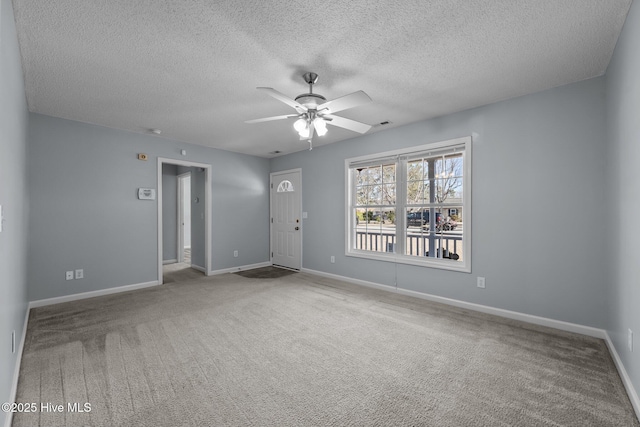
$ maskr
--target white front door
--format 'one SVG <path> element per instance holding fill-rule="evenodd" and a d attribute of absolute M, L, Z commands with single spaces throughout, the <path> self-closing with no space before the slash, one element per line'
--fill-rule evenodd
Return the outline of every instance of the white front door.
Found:
<path fill-rule="evenodd" d="M 272 261 L 274 265 L 300 270 L 302 265 L 302 229 L 301 180 L 301 171 L 297 170 L 281 172 L 271 174 L 271 239 Z"/>

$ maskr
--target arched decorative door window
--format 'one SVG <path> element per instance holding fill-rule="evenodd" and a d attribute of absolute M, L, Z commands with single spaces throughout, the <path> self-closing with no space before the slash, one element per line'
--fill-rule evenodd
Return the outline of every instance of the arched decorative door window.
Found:
<path fill-rule="evenodd" d="M 281 193 L 282 192 L 291 192 L 295 191 L 295 189 L 293 185 L 290 181 L 286 180 L 283 180 L 278 186 L 277 188 L 277 192 Z"/>

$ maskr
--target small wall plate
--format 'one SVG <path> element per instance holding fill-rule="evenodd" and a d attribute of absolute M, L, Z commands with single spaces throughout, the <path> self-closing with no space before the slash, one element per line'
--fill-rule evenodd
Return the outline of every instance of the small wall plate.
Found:
<path fill-rule="evenodd" d="M 145 188 L 139 188 L 138 191 L 138 199 L 143 200 L 155 200 L 156 196 L 156 192 L 155 189 Z"/>

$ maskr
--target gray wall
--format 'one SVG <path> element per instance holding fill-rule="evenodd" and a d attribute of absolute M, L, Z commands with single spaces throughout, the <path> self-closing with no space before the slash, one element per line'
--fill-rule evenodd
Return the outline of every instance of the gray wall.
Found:
<path fill-rule="evenodd" d="M 29 123 L 29 192 L 30 196 L 29 285 L 29 301 L 157 280 L 157 202 L 137 200 L 137 187 L 157 188 L 157 156 L 212 164 L 212 269 L 216 270 L 269 261 L 268 186 L 269 161 L 265 159 L 183 143 L 151 135 L 133 133 L 31 113 Z M 64 271 L 84 267 L 85 279 L 64 281 Z M 137 152 L 149 155 L 149 161 L 137 161 Z M 241 212 L 252 212 L 251 221 L 247 221 Z M 183 147 L 189 153 L 186 157 L 179 154 Z M 233 257 L 233 249 L 241 251 L 238 258 Z"/>
<path fill-rule="evenodd" d="M 0 403 L 9 401 L 12 380 L 18 353 L 12 354 L 9 346 L 12 332 L 16 333 L 16 345 L 19 345 L 23 330 L 27 303 L 26 259 L 27 221 L 26 155 L 28 114 L 25 96 L 21 65 L 11 0 L 1 0 L 0 7 L 0 194 L 0 204 L 3 208 L 5 220 L 3 230 L 0 235 Z M 0 424 L 4 424 L 6 413 L 0 412 Z"/>
<path fill-rule="evenodd" d="M 640 238 L 640 168 L 640 51 L 638 45 L 640 38 L 640 4 L 636 1 L 632 5 L 606 76 L 608 137 L 607 202 L 604 206 L 608 217 L 611 246 L 607 252 L 609 268 L 606 286 L 610 294 L 608 332 L 621 358 L 637 392 L 640 392 L 640 316 Z M 627 349 L 627 329 L 634 331 L 634 353 Z"/>
<path fill-rule="evenodd" d="M 606 214 L 602 204 L 604 200 L 605 152 L 604 79 L 598 78 L 410 125 L 382 131 L 334 144 L 271 159 L 271 172 L 302 167 L 303 209 L 308 215 L 303 224 L 303 267 L 311 269 L 407 289 L 589 326 L 605 327 L 607 299 L 604 247 Z M 473 199 L 472 274 L 355 258 L 345 256 L 345 205 L 344 158 L 439 141 L 475 133 L 473 144 Z M 486 290 L 476 288 L 476 276 L 486 276 Z M 336 264 L 330 264 L 330 255 L 336 255 Z"/>
<path fill-rule="evenodd" d="M 162 172 L 162 189 L 163 193 L 162 202 L 162 208 L 163 250 L 163 260 L 177 260 L 177 223 L 178 219 L 177 206 L 177 165 L 164 164 Z"/>

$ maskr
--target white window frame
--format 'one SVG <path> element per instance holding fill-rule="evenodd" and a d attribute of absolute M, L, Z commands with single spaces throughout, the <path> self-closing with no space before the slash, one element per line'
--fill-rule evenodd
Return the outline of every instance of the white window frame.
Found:
<path fill-rule="evenodd" d="M 471 136 L 464 137 L 396 150 L 345 159 L 345 252 L 346 256 L 370 259 L 382 261 L 436 268 L 440 269 L 471 273 L 472 203 L 472 169 L 472 140 Z M 404 251 L 394 252 L 378 252 L 355 249 L 354 215 L 351 215 L 355 206 L 355 185 L 350 171 L 353 164 L 397 157 L 396 169 L 397 194 L 395 207 L 396 213 L 396 247 L 404 248 L 406 215 L 404 214 L 406 206 L 406 189 L 400 187 L 406 187 L 406 161 L 402 157 L 421 152 L 437 151 L 464 144 L 463 159 L 463 186 L 462 209 L 464 217 L 463 242 L 462 246 L 463 252 L 462 261 L 455 261 L 439 258 L 405 255 Z"/>

